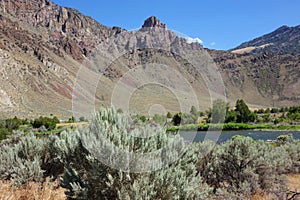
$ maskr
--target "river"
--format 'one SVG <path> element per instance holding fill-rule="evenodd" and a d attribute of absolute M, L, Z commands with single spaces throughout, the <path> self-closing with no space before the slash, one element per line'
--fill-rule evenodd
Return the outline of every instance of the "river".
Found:
<path fill-rule="evenodd" d="M 222 131 L 221 133 L 212 131 L 211 132 L 199 131 L 201 132 L 185 131 L 180 131 L 180 135 L 188 142 L 196 142 L 203 141 L 205 137 L 207 139 L 211 139 L 218 142 L 219 143 L 221 143 L 232 138 L 233 136 L 237 135 L 248 136 L 256 140 L 266 140 L 264 141 L 271 140 L 276 140 L 278 136 L 292 134 L 295 140 L 296 139 L 300 139 L 300 131 L 262 131 L 250 130 L 247 130 L 243 131 Z"/>

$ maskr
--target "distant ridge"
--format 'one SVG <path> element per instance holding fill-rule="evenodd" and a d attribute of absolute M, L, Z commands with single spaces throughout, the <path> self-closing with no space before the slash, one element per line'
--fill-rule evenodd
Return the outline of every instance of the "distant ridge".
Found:
<path fill-rule="evenodd" d="M 237 47 L 232 50 L 235 50 L 247 48 L 252 48 L 254 49 L 250 52 L 255 53 L 256 53 L 264 51 L 270 51 L 277 54 L 300 54 L 300 25 L 293 27 L 289 27 L 285 25 L 268 34 L 266 34 L 253 40 L 243 43 Z M 264 48 L 253 48 L 254 47 L 261 47 L 264 46 Z"/>

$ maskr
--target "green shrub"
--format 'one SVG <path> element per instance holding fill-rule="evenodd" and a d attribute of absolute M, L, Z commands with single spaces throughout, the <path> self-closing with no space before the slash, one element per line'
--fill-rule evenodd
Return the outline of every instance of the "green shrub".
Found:
<path fill-rule="evenodd" d="M 32 134 L 25 135 L 21 132 L 17 132 L 12 135 L 12 137 L 6 140 L 1 144 L 0 151 L 0 178 L 14 181 L 16 185 L 20 185 L 30 181 L 36 181 L 38 182 L 49 176 L 55 179 L 64 172 L 64 166 L 76 160 L 76 156 L 81 156 L 80 152 L 84 152 L 82 149 L 77 151 L 80 146 L 79 141 L 76 135 L 70 135 L 66 132 L 64 132 L 59 136 L 52 135 L 48 137 L 38 137 Z"/>
<path fill-rule="evenodd" d="M 282 147 L 287 151 L 288 155 L 288 157 L 291 161 L 292 163 L 291 167 L 288 168 L 288 171 L 291 173 L 300 173 L 300 141 L 292 141 L 294 142 L 287 143 Z"/>
<path fill-rule="evenodd" d="M 17 130 L 22 123 L 22 121 L 16 117 L 15 117 L 11 119 L 6 119 L 5 122 L 5 128 L 6 128 L 11 131 L 13 130 Z"/>
<path fill-rule="evenodd" d="M 42 159 L 41 159 L 45 145 L 45 141 L 41 139 L 37 139 L 34 135 L 30 134 L 25 137 L 19 136 L 22 133 L 16 133 L 15 138 L 10 140 L 11 143 L 4 143 L 1 147 L 0 155 L 1 159 L 0 168 L 0 177 L 4 179 L 8 179 L 14 181 L 16 185 L 24 184 L 28 181 L 40 181 L 43 176 L 43 171 L 41 168 L 42 163 Z"/>
<path fill-rule="evenodd" d="M 162 115 L 155 114 L 153 117 L 153 121 L 156 123 L 161 124 L 159 125 L 164 125 L 165 124 L 167 120 L 166 116 Z"/>
<path fill-rule="evenodd" d="M 215 193 L 221 189 L 233 194 L 241 194 L 250 195 L 260 190 L 266 190 L 270 189 L 277 184 L 281 184 L 282 178 L 279 176 L 287 171 L 286 170 L 291 166 L 291 161 L 288 156 L 288 153 L 281 147 L 274 148 L 272 145 L 262 141 L 256 141 L 247 137 L 237 136 L 232 139 L 218 146 L 209 152 L 203 161 L 203 158 L 199 165 L 201 170 L 200 172 L 203 178 L 207 183 L 215 188 Z"/>
<path fill-rule="evenodd" d="M 34 128 L 39 128 L 43 126 L 45 126 L 46 129 L 51 130 L 55 129 L 57 123 L 59 123 L 59 121 L 57 117 L 50 118 L 46 117 L 42 117 L 42 116 L 38 118 L 33 120 L 31 123 Z"/>
<path fill-rule="evenodd" d="M 6 128 L 2 127 L 0 127 L 0 141 L 6 139 L 7 137 L 7 136 L 12 134 L 12 132 Z"/>
<path fill-rule="evenodd" d="M 170 154 L 158 154 L 162 156 L 162 162 L 159 162 L 161 159 L 153 161 L 148 156 L 142 160 L 135 160 L 135 157 L 127 157 L 134 152 L 144 154 L 158 151 L 165 146 L 169 144 L 173 147 L 181 149 L 185 145 L 183 140 L 178 137 L 169 137 L 162 128 L 148 125 L 144 126 L 135 126 L 129 123 L 128 118 L 111 109 L 107 109 L 99 112 L 91 122 L 89 127 L 77 132 L 83 145 L 88 151 L 85 157 L 80 158 L 79 165 L 74 164 L 68 166 L 63 177 L 63 186 L 69 189 L 68 193 L 69 198 L 84 199 L 182 199 L 206 199 L 210 189 L 207 185 L 202 183 L 201 177 L 196 176 L 196 167 L 197 157 L 194 149 L 189 149 L 180 156 L 180 152 L 175 151 Z M 143 136 L 152 135 L 148 138 L 140 137 L 133 137 L 137 134 Z M 168 163 L 174 158 L 176 158 L 174 162 Z M 122 154 L 123 150 L 129 154 Z M 144 166 L 150 166 L 150 168 L 145 169 Z M 129 167 L 124 169 L 123 166 Z M 110 163 L 103 163 L 105 161 Z"/>
<path fill-rule="evenodd" d="M 69 199 L 246 199 L 250 199 L 252 194 L 261 190 L 279 193 L 281 196 L 285 188 L 283 175 L 289 173 L 300 173 L 300 143 L 289 136 L 278 136 L 278 142 L 273 144 L 262 141 L 256 141 L 248 137 L 236 136 L 220 145 L 216 145 L 211 141 L 186 145 L 182 138 L 170 134 L 166 134 L 164 129 L 154 124 L 142 123 L 137 119 L 130 123 L 130 118 L 111 109 L 103 109 L 93 117 L 89 127 L 83 127 L 76 130 L 63 131 L 60 135 L 38 136 L 31 134 L 26 135 L 18 131 L 0 143 L 0 179 L 13 180 L 17 186 L 31 181 L 42 182 L 47 176 L 57 180 L 61 176 L 61 186 L 67 189 L 66 193 Z M 252 128 L 256 126 L 246 124 L 228 123 L 226 128 Z M 187 129 L 197 128 L 199 125 L 185 125 Z M 219 128 L 224 124 L 211 124 L 212 128 Z M 199 126 L 207 129 L 208 125 Z"/>
<path fill-rule="evenodd" d="M 169 111 L 166 116 L 169 120 L 170 119 L 172 118 L 172 115 Z"/>

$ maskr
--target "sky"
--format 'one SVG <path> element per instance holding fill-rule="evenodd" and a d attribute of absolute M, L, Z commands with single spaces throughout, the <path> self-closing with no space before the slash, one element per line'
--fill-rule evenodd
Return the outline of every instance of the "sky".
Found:
<path fill-rule="evenodd" d="M 193 38 L 199 38 L 204 46 L 208 48 L 225 50 L 233 48 L 242 43 L 271 32 L 283 25 L 296 26 L 300 24 L 300 0 L 201 0 L 175 0 L 171 1 L 167 0 L 129 0 L 125 1 L 113 0 L 52 0 L 53 2 L 63 6 L 74 8 L 78 10 L 84 14 L 92 17 L 102 24 L 110 27 L 117 26 L 121 27 L 127 30 L 137 29 L 141 27 L 145 19 L 151 16 L 155 16 L 167 25 L 168 29 L 176 31 Z"/>

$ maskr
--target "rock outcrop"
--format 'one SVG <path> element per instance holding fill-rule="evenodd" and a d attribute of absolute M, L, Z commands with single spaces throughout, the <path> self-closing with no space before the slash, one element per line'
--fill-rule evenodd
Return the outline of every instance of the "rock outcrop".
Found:
<path fill-rule="evenodd" d="M 150 17 L 144 21 L 144 25 L 143 23 L 142 28 L 161 28 L 165 29 L 167 28 L 165 24 L 164 24 L 158 19 L 154 16 L 152 16 Z"/>

